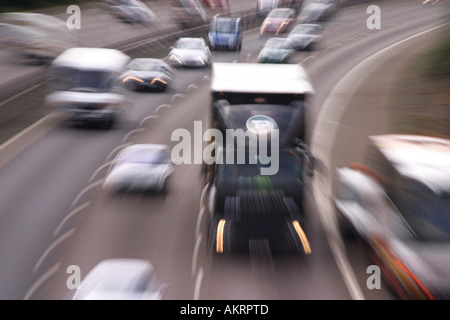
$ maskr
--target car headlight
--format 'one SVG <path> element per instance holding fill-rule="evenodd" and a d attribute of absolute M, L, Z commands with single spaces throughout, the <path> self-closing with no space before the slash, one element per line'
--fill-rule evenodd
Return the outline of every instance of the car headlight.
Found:
<path fill-rule="evenodd" d="M 125 83 L 131 80 L 136 81 L 142 83 L 145 81 L 143 80 L 133 76 L 129 76 L 125 77 L 122 81 L 122 83 Z"/>
<path fill-rule="evenodd" d="M 181 64 L 182 64 L 182 62 L 176 55 L 172 54 L 169 58 L 170 61 L 175 61 Z"/>
<path fill-rule="evenodd" d="M 198 62 L 199 61 L 203 64 L 205 64 L 207 59 L 206 58 L 204 55 L 199 55 L 197 58 Z"/>

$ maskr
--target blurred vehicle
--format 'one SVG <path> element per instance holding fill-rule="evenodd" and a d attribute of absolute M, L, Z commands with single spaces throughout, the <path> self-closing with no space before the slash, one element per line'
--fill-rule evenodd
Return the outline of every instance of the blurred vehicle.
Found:
<path fill-rule="evenodd" d="M 299 23 L 314 23 L 326 21 L 330 19 L 338 10 L 338 4 L 336 0 L 305 0 L 302 6 L 299 16 Z"/>
<path fill-rule="evenodd" d="M 361 163 L 351 163 L 347 166 L 338 168 L 334 196 L 337 210 L 339 226 L 343 235 L 350 239 L 352 234 L 362 239 L 375 262 L 381 268 L 386 280 L 401 299 L 450 299 L 450 293 L 450 199 L 450 140 L 421 136 L 392 134 L 370 137 L 366 155 Z"/>
<path fill-rule="evenodd" d="M 178 38 L 168 55 L 168 60 L 171 65 L 175 67 L 209 67 L 212 62 L 212 56 L 209 48 L 203 38 L 188 37 Z"/>
<path fill-rule="evenodd" d="M 284 8 L 280 8 L 276 9 L 273 9 L 267 16 L 264 20 L 262 25 L 260 29 L 260 36 L 268 34 L 275 35 L 277 36 L 283 33 L 289 32 L 296 22 L 296 14 L 294 9 Z"/>
<path fill-rule="evenodd" d="M 303 217 L 303 213 L 291 197 L 286 196 L 282 190 L 273 189 L 237 189 L 236 194 L 226 197 L 224 210 L 216 212 L 210 225 L 208 246 L 211 258 L 240 254 L 281 255 L 293 255 L 304 256 L 312 253 L 309 228 Z M 220 171 L 225 167 L 232 165 L 221 165 Z M 244 171 L 252 169 L 243 167 Z"/>
<path fill-rule="evenodd" d="M 149 261 L 137 259 L 128 259 L 123 258 L 119 259 L 111 259 L 103 260 L 92 269 L 85 277 L 80 284 L 80 288 L 75 291 L 72 300 L 161 300 L 167 288 L 167 284 L 161 283 L 157 276 L 152 264 Z"/>
<path fill-rule="evenodd" d="M 239 51 L 241 50 L 243 35 L 243 28 L 242 19 L 239 17 L 219 17 L 214 18 L 211 23 L 209 28 L 208 37 L 209 47 L 213 50 L 222 49 Z"/>
<path fill-rule="evenodd" d="M 109 6 L 108 8 L 112 15 L 118 19 L 124 22 L 133 24 L 134 23 L 150 26 L 155 24 L 159 22 L 159 20 L 155 14 L 146 4 L 141 1 L 137 0 L 111 0 L 107 1 L 102 1 Z"/>
<path fill-rule="evenodd" d="M 209 141 L 208 147 L 215 150 L 215 157 L 220 156 L 221 161 L 212 161 L 206 157 L 203 171 L 206 190 L 205 197 L 211 223 L 211 241 L 214 241 L 219 222 L 223 219 L 227 221 L 234 220 L 225 216 L 230 201 L 238 201 L 240 191 L 254 198 L 254 204 L 261 208 L 261 204 L 256 201 L 261 197 L 263 202 L 277 195 L 296 205 L 299 209 L 278 207 L 283 213 L 280 217 L 272 216 L 268 213 L 267 220 L 256 221 L 257 217 L 256 211 L 243 211 L 237 215 L 249 215 L 246 223 L 254 222 L 255 233 L 246 233 L 254 239 L 259 231 L 262 238 L 273 237 L 268 234 L 271 219 L 282 219 L 287 229 L 273 230 L 275 237 L 284 237 L 292 226 L 292 220 L 286 222 L 285 218 L 290 217 L 301 222 L 296 212 L 299 211 L 303 217 L 303 196 L 305 188 L 313 172 L 314 158 L 308 150 L 308 146 L 303 143 L 305 136 L 305 110 L 307 97 L 314 93 L 310 80 L 302 67 L 296 64 L 288 65 L 247 63 L 213 63 L 210 90 L 212 101 L 209 123 L 211 128 L 217 130 L 226 138 L 228 130 L 235 132 L 242 130 L 248 137 L 248 146 L 242 146 L 238 140 L 233 152 L 229 152 L 226 142 Z M 278 134 L 275 148 L 279 152 L 278 169 L 273 175 L 261 175 L 262 168 L 270 168 L 274 163 L 263 162 L 252 140 L 259 139 L 260 134 L 264 131 L 271 135 L 271 129 L 276 129 Z M 235 156 L 239 151 L 246 156 L 242 164 L 231 163 L 227 159 Z M 248 248 L 248 237 L 242 239 L 245 248 Z M 272 151 L 272 140 L 270 136 L 267 147 Z M 240 218 L 233 213 L 237 227 Z M 268 196 L 260 194 L 265 190 L 270 191 Z M 246 228 L 244 222 L 242 231 Z"/>
<path fill-rule="evenodd" d="M 229 0 L 202 0 L 202 2 L 205 8 L 206 8 L 211 12 L 215 14 L 225 14 L 230 12 Z"/>
<path fill-rule="evenodd" d="M 37 61 L 43 63 L 49 62 L 65 50 L 75 45 L 75 38 L 69 33 L 65 22 L 49 15 L 34 13 L 11 12 L 0 14 L 0 43 L 2 49 L 11 50 L 21 58 Z"/>
<path fill-rule="evenodd" d="M 280 146 L 296 145 L 295 138 L 306 142 L 306 109 L 308 98 L 315 93 L 310 79 L 303 67 L 297 64 L 270 64 L 248 63 L 213 63 L 212 70 L 210 92 L 212 103 L 210 113 L 210 122 L 213 127 L 217 126 L 218 108 L 222 103 L 229 104 L 231 109 L 234 105 L 238 110 L 240 105 L 253 105 L 255 112 L 268 105 L 272 105 L 276 113 L 288 112 L 289 116 L 283 121 L 283 128 L 290 128 L 286 132 L 286 136 L 281 137 Z M 291 122 L 286 122 L 287 118 Z M 271 107 L 267 107 L 269 111 Z"/>
<path fill-rule="evenodd" d="M 121 80 L 127 88 L 138 91 L 140 90 L 165 91 L 174 77 L 174 73 L 171 67 L 166 62 L 161 59 L 151 58 L 135 58 L 127 65 L 126 70 L 121 76 Z"/>
<path fill-rule="evenodd" d="M 171 12 L 173 13 L 173 18 L 179 25 L 182 29 L 186 28 L 190 28 L 200 26 L 208 23 L 208 15 L 202 3 L 197 0 L 171 0 L 170 5 Z"/>
<path fill-rule="evenodd" d="M 322 39 L 322 26 L 318 24 L 297 24 L 290 32 L 288 35 L 288 38 L 291 42 L 294 49 L 299 51 L 304 50 L 314 50 L 317 46 L 317 45 Z"/>
<path fill-rule="evenodd" d="M 261 50 L 258 56 L 257 61 L 259 63 L 288 63 L 292 57 L 295 51 L 290 40 L 286 38 L 269 38 Z"/>
<path fill-rule="evenodd" d="M 114 161 L 105 179 L 103 186 L 105 190 L 120 191 L 138 191 L 147 192 L 166 193 L 168 190 L 169 179 L 173 171 L 173 163 L 171 162 L 169 149 L 166 145 L 154 144 L 137 144 L 127 147 L 120 152 Z"/>
<path fill-rule="evenodd" d="M 233 149 L 229 149 L 229 142 L 210 141 L 211 148 L 215 150 L 215 161 L 204 160 L 208 164 L 204 166 L 205 184 L 205 206 L 208 212 L 210 253 L 214 256 L 229 253 L 255 253 L 255 250 L 268 250 L 272 253 L 293 253 L 303 255 L 311 253 L 307 227 L 304 221 L 304 196 L 314 169 L 314 158 L 302 140 L 304 136 L 305 108 L 307 97 L 313 93 L 313 88 L 303 68 L 298 65 L 257 64 L 252 63 L 213 63 L 210 89 L 213 103 L 210 112 L 210 127 L 217 130 L 225 137 L 230 129 L 234 132 L 242 130 L 248 143 L 243 145 L 239 141 L 233 142 Z M 262 174 L 262 169 L 268 169 L 273 165 L 272 161 L 263 161 L 260 148 L 251 140 L 260 139 L 261 133 L 265 132 L 272 136 L 272 128 L 277 130 L 276 145 L 272 145 L 272 137 L 266 139 L 270 152 L 277 152 L 277 170 L 271 174 Z M 239 162 L 235 160 L 244 155 Z"/>
<path fill-rule="evenodd" d="M 63 112 L 70 115 L 70 120 L 79 124 L 96 124 L 108 129 L 113 127 L 116 119 L 126 105 L 126 100 L 120 80 L 120 76 L 131 59 L 128 55 L 114 49 L 100 48 L 69 48 L 52 61 L 48 71 L 45 102 L 46 106 L 56 111 Z"/>
<path fill-rule="evenodd" d="M 257 4 L 256 9 L 258 18 L 259 17 L 263 17 L 267 16 L 269 12 L 276 8 L 277 8 L 281 7 L 280 0 L 257 0 Z"/>

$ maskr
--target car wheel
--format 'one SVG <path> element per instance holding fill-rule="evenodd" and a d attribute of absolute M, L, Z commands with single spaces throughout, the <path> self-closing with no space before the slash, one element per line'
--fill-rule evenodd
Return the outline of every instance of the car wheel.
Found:
<path fill-rule="evenodd" d="M 112 116 L 111 117 L 104 121 L 103 126 L 103 128 L 109 130 L 113 128 L 115 123 L 115 118 L 116 117 Z"/>

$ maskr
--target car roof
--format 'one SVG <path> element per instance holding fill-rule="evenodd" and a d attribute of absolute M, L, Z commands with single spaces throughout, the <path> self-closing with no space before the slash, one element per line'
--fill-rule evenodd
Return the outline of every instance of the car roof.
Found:
<path fill-rule="evenodd" d="M 122 258 L 120 259 L 109 259 L 103 260 L 92 269 L 81 282 L 81 285 L 76 294 L 76 297 L 80 297 L 88 295 L 93 291 L 112 289 L 117 288 L 117 290 L 139 289 L 145 279 L 148 279 L 148 275 L 154 273 L 154 268 L 150 261 L 139 259 L 132 259 Z"/>
<path fill-rule="evenodd" d="M 385 135 L 371 136 L 370 138 L 379 150 L 401 175 L 405 176 L 425 184 L 438 194 L 443 193 L 450 194 L 450 139 L 416 135 L 409 135 L 389 134 Z"/>
<path fill-rule="evenodd" d="M 297 28 L 297 30 L 305 27 L 310 27 L 319 28 L 319 29 L 323 27 L 319 24 L 309 23 L 301 23 L 296 25 L 295 25 L 292 30 L 296 30 Z"/>
<path fill-rule="evenodd" d="M 137 62 L 140 63 L 144 63 L 162 65 L 168 66 L 166 62 L 164 60 L 157 58 L 134 58 L 136 59 L 132 59 L 129 64 Z"/>
<path fill-rule="evenodd" d="M 57 66 L 68 67 L 79 69 L 94 70 L 108 70 L 120 72 L 123 71 L 124 66 L 132 59 L 129 56 L 119 50 L 106 48 L 75 47 L 67 49 L 56 58 L 53 61 L 51 65 L 53 67 Z"/>
<path fill-rule="evenodd" d="M 292 94 L 313 94 L 314 90 L 310 80 L 306 72 L 303 67 L 297 64 L 285 64 L 287 65 L 275 64 L 243 63 L 233 63 L 219 62 L 212 65 L 212 74 L 210 90 L 215 92 L 258 93 Z"/>

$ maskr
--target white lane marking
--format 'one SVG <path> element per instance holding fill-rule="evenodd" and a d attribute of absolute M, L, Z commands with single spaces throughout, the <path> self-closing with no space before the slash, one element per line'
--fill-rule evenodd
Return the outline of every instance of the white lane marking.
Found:
<path fill-rule="evenodd" d="M 108 161 L 99 167 L 92 175 L 88 181 L 88 183 L 91 183 L 93 181 L 100 171 L 104 170 L 106 167 L 110 166 L 113 162 L 113 160 L 110 160 Z"/>
<path fill-rule="evenodd" d="M 32 130 L 36 128 L 54 116 L 55 115 L 47 115 L 42 118 L 22 131 L 5 142 L 0 146 L 0 152 L 2 152 L 5 148 L 14 143 L 23 136 Z"/>
<path fill-rule="evenodd" d="M 167 108 L 169 108 L 173 105 L 169 104 L 163 104 L 161 105 L 156 108 L 155 113 L 159 113 L 162 109 Z"/>
<path fill-rule="evenodd" d="M 302 60 L 302 61 L 299 63 L 303 65 L 305 63 L 309 60 L 313 59 L 314 61 L 316 58 L 316 56 L 314 55 L 310 55 L 312 56 L 309 56 Z"/>
<path fill-rule="evenodd" d="M 37 289 L 54 274 L 59 270 L 60 263 L 58 261 L 58 263 L 44 273 L 30 288 L 26 293 L 23 299 L 25 300 L 29 300 Z"/>
<path fill-rule="evenodd" d="M 186 91 L 189 92 L 189 91 L 198 89 L 198 86 L 194 84 L 190 84 L 187 88 Z"/>
<path fill-rule="evenodd" d="M 201 222 L 202 221 L 205 209 L 204 200 L 205 196 L 209 186 L 209 182 L 208 184 L 206 184 L 202 191 L 200 199 L 200 203 L 201 207 L 200 206 L 199 214 L 197 218 L 195 234 L 195 238 L 197 238 L 200 232 Z"/>
<path fill-rule="evenodd" d="M 146 117 L 140 122 L 139 127 L 143 127 L 145 123 L 146 122 L 151 119 L 155 119 L 159 117 L 159 115 L 155 114 L 157 115 L 150 115 Z"/>
<path fill-rule="evenodd" d="M 128 140 L 131 136 L 131 135 L 141 132 L 145 130 L 144 128 L 139 128 L 135 129 L 131 131 L 126 135 L 122 141 L 123 143 Z"/>
<path fill-rule="evenodd" d="M 357 88 L 353 83 L 361 83 L 377 68 L 380 57 L 391 49 L 410 40 L 444 26 L 449 23 L 445 23 L 401 40 L 375 53 L 364 60 L 351 69 L 333 88 L 327 99 L 322 106 L 319 113 L 317 123 L 327 124 L 327 130 L 315 127 L 312 138 L 313 154 L 319 155 L 327 169 L 331 168 L 329 163 L 330 157 L 329 153 L 334 142 L 328 137 L 336 137 L 337 126 L 330 126 L 326 119 L 328 118 L 336 120 L 342 118 L 345 108 L 336 108 L 336 106 L 347 106 L 356 92 Z M 343 277 L 352 298 L 360 300 L 365 298 L 349 262 L 346 257 L 342 243 L 342 239 L 333 220 L 329 211 L 318 210 L 320 218 L 325 228 L 330 230 L 327 233 L 327 240 L 332 251 L 338 267 Z M 330 174 L 328 171 L 328 177 L 325 188 L 321 186 L 317 185 L 317 178 L 314 184 L 315 189 L 320 190 L 324 198 L 322 202 L 331 210 L 331 200 L 332 192 L 330 182 Z M 323 148 L 317 149 L 318 144 Z"/>
<path fill-rule="evenodd" d="M 52 236 L 55 237 L 59 232 L 67 221 L 74 216 L 80 212 L 88 207 L 91 203 L 91 201 L 88 201 L 83 204 L 79 206 L 70 212 L 60 223 L 55 230 Z"/>
<path fill-rule="evenodd" d="M 129 143 L 125 143 L 120 145 L 111 151 L 110 153 L 106 159 L 106 161 L 111 161 L 112 156 L 119 150 L 131 145 L 131 143 L 127 142 Z"/>
<path fill-rule="evenodd" d="M 33 269 L 33 273 L 36 273 L 42 263 L 51 251 L 55 248 L 62 242 L 74 234 L 75 228 L 72 228 L 53 242 L 43 253 Z"/>
<path fill-rule="evenodd" d="M 203 204 L 200 209 L 196 225 L 195 236 L 195 238 L 197 238 L 201 232 L 200 233 L 201 224 L 205 210 L 205 206 Z"/>
<path fill-rule="evenodd" d="M 197 273 L 196 281 L 195 283 L 194 296 L 193 300 L 199 300 L 200 290 L 203 278 L 203 267 L 201 267 Z"/>
<path fill-rule="evenodd" d="M 12 96 L 5 100 L 0 103 L 0 108 L 4 105 L 8 103 L 10 101 L 14 99 L 19 96 L 23 95 L 43 84 L 40 81 L 39 83 L 28 88 Z"/>
<path fill-rule="evenodd" d="M 91 189 L 92 189 L 97 186 L 103 183 L 104 179 L 100 179 L 95 182 L 88 185 L 85 189 L 84 188 L 73 202 L 71 206 L 71 208 L 74 208 L 76 203 L 81 199 L 81 197 Z"/>
<path fill-rule="evenodd" d="M 197 269 L 198 257 L 199 250 L 202 239 L 202 234 L 199 234 L 199 235 L 196 239 L 192 260 L 191 271 L 191 275 L 193 278 L 195 274 Z"/>
<path fill-rule="evenodd" d="M 178 93 L 176 94 L 172 97 L 170 101 L 171 103 L 173 102 L 178 98 L 184 98 L 185 96 L 184 94 Z"/>

